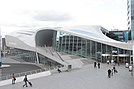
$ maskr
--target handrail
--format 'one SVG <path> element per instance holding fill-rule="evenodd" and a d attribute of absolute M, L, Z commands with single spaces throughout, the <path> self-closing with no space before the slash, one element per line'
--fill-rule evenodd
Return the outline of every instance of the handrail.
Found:
<path fill-rule="evenodd" d="M 63 59 L 59 53 L 60 52 L 55 51 L 53 51 L 57 54 L 58 58 L 62 59 L 60 60 L 68 64 L 68 62 L 67 62 Z M 50 49 L 49 47 L 50 52 L 53 54 L 52 49 L 54 48 Z"/>
<path fill-rule="evenodd" d="M 46 69 L 40 69 L 29 71 L 18 73 L 13 74 L 16 76 L 14 77 L 20 77 L 25 75 L 29 75 L 39 73 L 44 71 L 51 70 L 48 68 L 44 68 Z M 3 76 L 2 75 L 1 80 L 5 80 L 13 78 L 12 77 L 12 75 L 6 75 L 8 76 Z"/>
<path fill-rule="evenodd" d="M 48 49 L 50 51 L 51 55 L 54 55 L 51 49 L 50 48 L 49 46 Z"/>
<path fill-rule="evenodd" d="M 21 77 L 22 76 L 34 74 L 46 71 L 51 70 L 55 70 L 56 68 L 56 71 L 58 67 L 50 67 L 48 68 L 40 69 L 29 71 L 18 73 L 14 73 L 14 76 L 17 77 Z M 1 76 L 1 80 L 0 81 L 10 79 L 12 78 L 12 75 L 8 75 L 6 76 Z"/>
<path fill-rule="evenodd" d="M 54 56 L 53 51 L 52 53 L 52 48 L 48 47 L 45 47 L 48 49 L 52 56 Z M 57 51 L 54 51 L 60 59 L 64 62 L 63 58 L 61 57 Z"/>
<path fill-rule="evenodd" d="M 61 60 L 64 61 L 62 57 L 61 57 L 57 51 L 56 52 L 56 53 Z"/>

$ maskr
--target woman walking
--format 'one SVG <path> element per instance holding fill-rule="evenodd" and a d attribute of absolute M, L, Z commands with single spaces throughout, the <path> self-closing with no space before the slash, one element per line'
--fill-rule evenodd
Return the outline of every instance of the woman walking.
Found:
<path fill-rule="evenodd" d="M 15 84 L 16 79 L 14 73 L 12 75 L 12 84 Z"/>

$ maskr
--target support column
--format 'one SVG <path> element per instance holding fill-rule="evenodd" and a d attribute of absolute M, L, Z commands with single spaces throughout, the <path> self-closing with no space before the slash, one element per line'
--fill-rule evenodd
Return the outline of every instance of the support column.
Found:
<path fill-rule="evenodd" d="M 36 63 L 39 64 L 39 57 L 37 51 L 37 47 L 36 50 L 35 54 L 36 52 L 35 56 L 36 54 Z"/>
<path fill-rule="evenodd" d="M 102 43 L 100 43 L 101 45 L 100 44 L 101 48 L 101 52 L 100 50 L 101 54 L 101 61 L 102 63 L 104 58 L 102 55 L 103 54 L 102 47 Z M 102 59 L 102 57 L 103 57 L 103 58 Z"/>

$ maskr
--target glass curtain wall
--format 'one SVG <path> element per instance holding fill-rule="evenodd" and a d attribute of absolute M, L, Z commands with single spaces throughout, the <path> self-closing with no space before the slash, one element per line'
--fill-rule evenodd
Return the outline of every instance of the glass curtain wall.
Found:
<path fill-rule="evenodd" d="M 11 50 L 10 51 L 10 55 L 12 55 L 12 57 L 15 57 L 13 58 L 19 61 L 24 61 L 29 62 L 36 63 L 36 53 L 31 51 L 19 49 L 13 49 Z"/>
<path fill-rule="evenodd" d="M 36 61 L 36 53 L 32 51 L 25 50 L 19 49 L 12 49 L 10 52 L 10 53 L 14 59 L 22 62 L 26 61 L 27 62 L 36 63 L 37 59 Z M 45 67 L 48 68 L 54 68 L 58 66 L 64 66 L 60 64 L 42 55 L 38 53 L 39 63 L 44 64 Z"/>
<path fill-rule="evenodd" d="M 86 58 L 91 58 L 102 62 L 106 62 L 106 60 L 108 60 L 112 59 L 112 55 L 125 54 L 126 54 L 125 50 L 123 49 L 121 49 L 114 47 L 104 44 L 90 40 L 85 39 L 77 36 L 74 36 L 70 34 L 63 32 L 57 31 L 57 34 L 54 34 L 56 42 L 54 43 L 54 47 L 57 51 L 62 52 L 68 53 L 69 54 L 76 55 Z M 114 52 L 117 52 L 117 54 L 112 53 Z M 126 52 L 129 54 L 128 52 L 130 51 Z"/>
<path fill-rule="evenodd" d="M 48 68 L 52 69 L 60 66 L 60 67 L 64 65 L 62 65 L 60 64 L 54 61 L 53 61 L 46 57 L 40 54 L 38 54 L 39 56 L 38 55 L 39 59 L 39 63 L 44 64 L 45 67 Z"/>
<path fill-rule="evenodd" d="M 134 38 L 134 0 L 127 0 L 127 13 L 128 19 L 127 17 L 128 25 L 128 30 L 132 31 L 131 32 L 131 39 L 133 42 Z"/>

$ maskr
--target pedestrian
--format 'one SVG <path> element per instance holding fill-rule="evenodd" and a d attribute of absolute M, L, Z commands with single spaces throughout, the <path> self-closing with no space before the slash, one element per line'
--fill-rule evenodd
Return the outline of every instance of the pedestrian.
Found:
<path fill-rule="evenodd" d="M 118 72 L 115 67 L 114 65 L 113 68 L 114 74 L 117 73 L 118 73 Z"/>
<path fill-rule="evenodd" d="M 112 67 L 111 71 L 111 75 L 112 77 L 114 73 L 114 69 Z"/>
<path fill-rule="evenodd" d="M 109 68 L 107 72 L 108 72 L 108 78 L 111 78 L 111 70 Z"/>
<path fill-rule="evenodd" d="M 111 62 L 113 66 L 114 64 L 114 60 L 112 58 Z"/>
<path fill-rule="evenodd" d="M 114 64 L 116 65 L 117 64 L 117 60 L 114 60 Z"/>
<path fill-rule="evenodd" d="M 110 63 L 108 59 L 107 62 L 108 65 Z"/>
<path fill-rule="evenodd" d="M 24 83 L 23 88 L 24 86 L 28 87 L 27 82 L 28 82 L 27 75 L 25 75 L 24 80 L 23 79 Z"/>
<path fill-rule="evenodd" d="M 119 61 L 117 62 L 118 66 L 120 65 Z"/>
<path fill-rule="evenodd" d="M 57 71 L 60 73 L 61 73 L 61 71 L 58 67 Z"/>
<path fill-rule="evenodd" d="M 98 68 L 100 68 L 100 63 L 98 63 Z"/>
<path fill-rule="evenodd" d="M 16 78 L 13 72 L 12 77 L 12 84 L 15 84 Z"/>
<path fill-rule="evenodd" d="M 96 62 L 94 62 L 94 68 L 96 68 Z"/>

